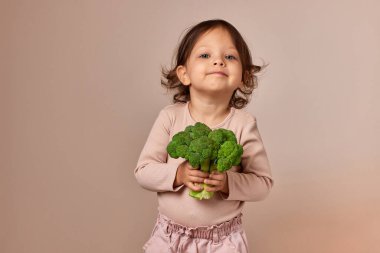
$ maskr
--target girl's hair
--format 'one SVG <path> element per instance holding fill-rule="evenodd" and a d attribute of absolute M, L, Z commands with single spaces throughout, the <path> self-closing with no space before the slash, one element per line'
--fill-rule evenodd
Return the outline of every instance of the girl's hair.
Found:
<path fill-rule="evenodd" d="M 190 94 L 189 87 L 182 84 L 178 78 L 176 71 L 177 67 L 181 65 L 185 65 L 189 57 L 194 46 L 201 35 L 210 30 L 221 27 L 229 33 L 241 59 L 242 67 L 242 71 L 243 89 L 238 88 L 233 94 L 230 100 L 229 106 L 234 107 L 239 109 L 245 107 L 248 103 L 254 89 L 257 88 L 257 78 L 256 73 L 260 71 L 262 67 L 253 64 L 249 48 L 239 32 L 235 27 L 226 21 L 220 19 L 210 20 L 204 21 L 190 28 L 181 41 L 178 47 L 176 54 L 175 67 L 171 69 L 162 68 L 162 74 L 165 79 L 161 79 L 161 84 L 169 90 L 177 90 L 173 97 L 173 103 L 185 103 L 190 100 Z"/>

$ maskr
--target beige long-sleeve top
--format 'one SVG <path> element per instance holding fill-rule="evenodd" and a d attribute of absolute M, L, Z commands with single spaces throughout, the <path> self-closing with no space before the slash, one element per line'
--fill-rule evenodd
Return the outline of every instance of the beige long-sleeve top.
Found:
<path fill-rule="evenodd" d="M 273 184 L 270 166 L 264 146 L 258 130 L 256 118 L 244 110 L 232 108 L 228 116 L 219 124 L 211 129 L 224 128 L 234 131 L 240 145 L 243 145 L 243 154 L 240 166 L 236 166 L 227 171 L 229 195 L 217 192 L 211 200 L 197 200 L 188 195 L 189 189 L 185 186 L 173 187 L 178 166 L 184 159 L 172 159 L 165 149 L 175 133 L 184 130 L 186 126 L 196 124 L 189 112 L 188 103 L 177 103 L 166 107 L 161 110 L 151 130 L 140 156 L 134 172 L 138 183 L 144 188 L 151 191 L 157 192 L 158 204 L 158 211 L 178 223 L 190 227 L 208 226 L 217 224 L 231 219 L 241 212 L 245 201 L 258 201 L 264 199 L 268 194 Z"/>

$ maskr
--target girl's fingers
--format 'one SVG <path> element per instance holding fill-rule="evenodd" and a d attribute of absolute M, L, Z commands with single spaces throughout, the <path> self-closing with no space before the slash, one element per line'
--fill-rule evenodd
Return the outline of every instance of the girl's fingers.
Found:
<path fill-rule="evenodd" d="M 198 170 L 193 170 L 188 173 L 190 174 L 188 175 L 197 177 L 208 178 L 209 176 L 209 174 Z"/>
<path fill-rule="evenodd" d="M 186 185 L 187 187 L 194 191 L 201 191 L 203 188 L 201 184 L 194 183 L 192 182 L 188 182 Z"/>
<path fill-rule="evenodd" d="M 216 186 L 220 186 L 221 184 L 221 180 L 207 179 L 206 178 L 203 182 L 211 187 Z"/>
<path fill-rule="evenodd" d="M 221 188 L 219 187 L 215 187 L 208 185 L 206 187 L 205 185 L 205 190 L 209 192 L 215 192 L 220 190 Z"/>
<path fill-rule="evenodd" d="M 208 176 L 212 179 L 216 179 L 223 180 L 224 176 L 225 176 L 224 173 L 214 172 L 213 172 Z"/>
<path fill-rule="evenodd" d="M 189 176 L 189 179 L 191 182 L 202 183 L 204 182 L 204 178 L 201 177 Z"/>
<path fill-rule="evenodd" d="M 221 181 L 225 181 L 227 176 L 225 173 L 219 173 L 215 174 L 210 174 L 209 179 L 214 180 Z"/>

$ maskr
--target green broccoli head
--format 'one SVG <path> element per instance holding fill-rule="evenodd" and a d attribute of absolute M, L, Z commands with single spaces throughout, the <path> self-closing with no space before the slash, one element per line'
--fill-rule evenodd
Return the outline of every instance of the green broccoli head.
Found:
<path fill-rule="evenodd" d="M 242 146 L 233 141 L 225 141 L 221 146 L 218 152 L 217 163 L 217 169 L 220 173 L 229 169 L 233 166 L 235 166 L 239 165 L 241 161 L 241 157 L 243 153 L 243 149 Z"/>
<path fill-rule="evenodd" d="M 222 172 L 229 169 L 235 165 L 239 165 L 243 151 L 242 146 L 237 143 L 237 139 L 235 135 L 232 131 L 225 129 L 218 129 L 213 131 L 205 124 L 198 122 L 194 126 L 186 126 L 185 130 L 174 135 L 167 147 L 167 151 L 170 156 L 176 159 L 180 157 L 184 158 L 189 161 L 190 165 L 195 168 L 198 168 L 205 172 L 209 172 L 215 170 Z M 189 195 L 198 199 L 209 199 L 213 196 L 213 192 L 208 192 L 204 190 L 197 192 L 190 190 Z"/>

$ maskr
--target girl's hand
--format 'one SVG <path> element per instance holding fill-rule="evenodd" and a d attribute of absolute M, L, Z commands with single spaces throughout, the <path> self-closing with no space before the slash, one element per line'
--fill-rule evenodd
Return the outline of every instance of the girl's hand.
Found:
<path fill-rule="evenodd" d="M 185 185 L 192 190 L 196 191 L 200 191 L 204 188 L 199 183 L 203 183 L 206 178 L 209 178 L 209 173 L 206 173 L 194 168 L 190 165 L 188 161 L 184 161 L 184 162 L 180 164 L 177 170 L 176 178 L 174 183 L 174 187 L 176 187 L 183 184 Z"/>
<path fill-rule="evenodd" d="M 204 180 L 204 183 L 208 185 L 209 186 L 205 187 L 205 190 L 209 192 L 213 192 L 220 191 L 227 194 L 229 193 L 228 183 L 228 179 L 226 171 L 222 173 L 214 171 L 210 174 L 209 178 Z"/>

